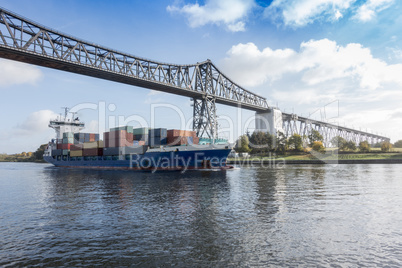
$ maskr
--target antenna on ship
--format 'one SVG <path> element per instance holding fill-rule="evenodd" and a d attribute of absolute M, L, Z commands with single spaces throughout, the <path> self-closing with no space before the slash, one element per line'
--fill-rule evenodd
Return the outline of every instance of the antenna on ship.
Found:
<path fill-rule="evenodd" d="M 60 108 L 64 109 L 65 113 L 64 121 L 65 120 L 66 122 L 68 113 L 69 108 L 67 107 L 62 107 Z"/>
<path fill-rule="evenodd" d="M 76 119 L 74 119 L 76 114 L 78 113 L 76 112 L 70 112 L 72 115 L 72 121 L 78 120 L 78 116 Z"/>

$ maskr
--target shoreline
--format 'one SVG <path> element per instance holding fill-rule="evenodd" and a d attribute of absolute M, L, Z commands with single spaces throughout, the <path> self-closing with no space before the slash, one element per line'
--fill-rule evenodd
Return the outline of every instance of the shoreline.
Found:
<path fill-rule="evenodd" d="M 253 160 L 243 159 L 234 160 L 232 159 L 227 161 L 227 164 L 234 165 L 250 165 L 259 164 L 263 165 L 288 164 L 294 165 L 292 164 L 402 164 L 402 159 L 350 159 L 328 160 L 321 160 L 317 159 L 313 160 L 314 159 L 308 160 L 288 160 L 281 158 L 274 159 L 260 159 L 262 160 L 254 159 Z"/>

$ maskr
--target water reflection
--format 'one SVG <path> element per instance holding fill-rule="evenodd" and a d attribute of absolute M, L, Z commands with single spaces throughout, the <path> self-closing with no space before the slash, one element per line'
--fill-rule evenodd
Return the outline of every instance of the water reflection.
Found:
<path fill-rule="evenodd" d="M 402 183 L 398 176 L 402 167 L 385 165 L 343 165 L 336 168 L 318 165 L 288 166 L 281 168 L 264 168 L 248 167 L 226 172 L 185 172 L 152 173 L 44 168 L 33 165 L 14 169 L 3 169 L 3 186 L 0 190 L 1 223 L 0 232 L 3 242 L 0 246 L 0 266 L 91 266 L 96 265 L 111 266 L 326 266 L 330 263 L 342 266 L 364 266 L 377 265 L 400 266 L 402 246 L 399 242 L 402 235 L 399 224 L 402 220 L 398 204 L 402 203 Z"/>

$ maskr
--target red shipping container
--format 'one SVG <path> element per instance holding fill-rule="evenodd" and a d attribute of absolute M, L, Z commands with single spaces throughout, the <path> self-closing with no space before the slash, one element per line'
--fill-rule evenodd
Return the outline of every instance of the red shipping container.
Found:
<path fill-rule="evenodd" d="M 83 144 L 73 144 L 70 146 L 70 150 L 82 150 L 83 146 Z"/>
<path fill-rule="evenodd" d="M 70 150 L 71 145 L 75 145 L 70 143 L 69 143 L 67 144 L 59 144 L 57 145 L 58 149 L 66 150 Z"/>
<path fill-rule="evenodd" d="M 199 137 L 195 136 L 194 138 L 193 136 L 193 144 L 199 144 Z"/>
<path fill-rule="evenodd" d="M 167 145 L 172 145 L 170 146 L 179 145 L 186 145 L 188 141 L 187 137 L 183 136 L 179 136 L 169 137 L 168 135 L 167 140 Z"/>
<path fill-rule="evenodd" d="M 167 137 L 172 137 L 183 136 L 185 135 L 185 131 L 181 130 L 173 129 L 169 130 L 167 130 Z"/>
<path fill-rule="evenodd" d="M 89 140 L 90 142 L 95 141 L 95 133 L 90 133 L 89 136 Z"/>
<path fill-rule="evenodd" d="M 172 130 L 167 130 L 167 136 L 170 137 L 176 137 L 180 136 L 189 137 L 196 137 L 196 132 L 194 131 L 184 130 L 170 129 Z"/>
<path fill-rule="evenodd" d="M 185 136 L 190 137 L 196 137 L 196 132 L 194 131 L 185 131 Z"/>
<path fill-rule="evenodd" d="M 83 156 L 102 156 L 103 154 L 103 149 L 101 148 L 92 148 L 90 149 L 83 149 Z"/>
<path fill-rule="evenodd" d="M 124 138 L 125 140 L 128 136 L 128 132 L 125 130 L 118 130 L 116 131 L 110 131 L 108 135 L 108 138 L 111 139 L 122 139 Z"/>

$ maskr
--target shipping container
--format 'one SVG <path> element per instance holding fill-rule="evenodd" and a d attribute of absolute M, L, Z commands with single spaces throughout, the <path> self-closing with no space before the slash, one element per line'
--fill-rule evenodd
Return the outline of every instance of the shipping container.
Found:
<path fill-rule="evenodd" d="M 67 144 L 57 144 L 57 149 L 68 150 L 70 149 L 71 145 L 73 145 L 71 142 L 71 144 L 69 143 Z"/>
<path fill-rule="evenodd" d="M 104 141 L 104 147 L 120 147 L 129 146 L 133 146 L 133 141 L 131 141 L 124 139 L 109 139 Z"/>
<path fill-rule="evenodd" d="M 83 156 L 102 156 L 103 154 L 103 149 L 101 148 L 91 148 L 89 149 L 83 149 Z"/>
<path fill-rule="evenodd" d="M 84 133 L 84 142 L 90 142 L 90 133 Z"/>
<path fill-rule="evenodd" d="M 148 145 L 148 143 L 144 141 L 138 141 L 138 144 L 139 146 Z"/>
<path fill-rule="evenodd" d="M 62 150 L 60 149 L 56 149 L 58 150 L 52 150 L 52 156 L 61 156 L 62 154 Z"/>
<path fill-rule="evenodd" d="M 63 142 L 61 143 L 66 144 L 70 143 L 73 144 L 74 142 L 74 138 L 73 137 L 69 137 L 67 138 L 63 138 Z"/>
<path fill-rule="evenodd" d="M 167 136 L 170 137 L 184 136 L 185 137 L 196 137 L 196 132 L 194 131 L 184 130 L 170 129 L 172 130 L 167 130 Z"/>
<path fill-rule="evenodd" d="M 165 128 L 158 128 L 154 129 L 149 129 L 148 134 L 150 138 L 155 137 L 167 137 L 167 129 Z"/>
<path fill-rule="evenodd" d="M 133 126 L 121 126 L 119 127 L 111 128 L 110 131 L 115 131 L 124 130 L 128 132 L 129 133 L 133 133 Z"/>
<path fill-rule="evenodd" d="M 149 140 L 149 145 L 152 147 L 164 145 L 168 144 L 167 143 L 167 138 L 165 137 L 150 137 Z"/>
<path fill-rule="evenodd" d="M 83 143 L 83 148 L 85 149 L 102 148 L 104 147 L 104 142 L 102 141 L 93 141 L 89 142 Z"/>
<path fill-rule="evenodd" d="M 85 141 L 85 134 L 83 133 L 75 133 L 74 136 L 74 143 L 77 144 L 84 143 Z"/>
<path fill-rule="evenodd" d="M 136 135 L 148 135 L 148 133 L 149 129 L 147 128 L 137 128 L 133 129 L 133 134 Z"/>
<path fill-rule="evenodd" d="M 83 148 L 83 144 L 73 144 L 70 146 L 70 150 L 82 150 Z"/>
<path fill-rule="evenodd" d="M 167 130 L 167 137 L 171 138 L 173 137 L 184 136 L 185 132 L 186 131 L 175 129 L 169 129 L 171 130 Z"/>
<path fill-rule="evenodd" d="M 83 150 L 71 150 L 70 152 L 70 156 L 73 157 L 82 157 L 83 155 Z"/>
<path fill-rule="evenodd" d="M 167 141 L 167 145 L 173 146 L 178 145 L 184 145 L 188 144 L 188 139 L 187 139 L 188 137 L 183 136 L 179 136 L 169 137 L 168 135 Z"/>
<path fill-rule="evenodd" d="M 138 135 L 134 135 L 133 138 L 134 140 L 143 141 L 147 142 L 149 139 L 149 135 L 147 134 L 136 134 Z"/>
<path fill-rule="evenodd" d="M 137 146 L 133 147 L 116 147 L 104 148 L 103 155 L 106 156 L 115 156 L 119 155 L 136 154 L 141 154 L 145 153 L 148 147 L 149 146 Z"/>
<path fill-rule="evenodd" d="M 63 149 L 62 151 L 62 155 L 68 155 L 70 151 L 70 150 Z"/>
<path fill-rule="evenodd" d="M 99 148 L 98 146 L 98 142 L 93 141 L 91 142 L 87 142 L 83 143 L 83 148 L 86 149 L 90 149 Z"/>
<path fill-rule="evenodd" d="M 149 146 L 152 147 L 158 147 L 162 145 L 160 140 L 156 140 L 152 139 L 149 141 Z"/>
<path fill-rule="evenodd" d="M 116 131 L 105 132 L 104 135 L 104 140 L 110 139 L 108 140 L 115 139 L 127 139 L 128 141 L 132 141 L 133 139 L 133 134 L 131 133 L 129 133 L 125 130 L 118 130 Z"/>

